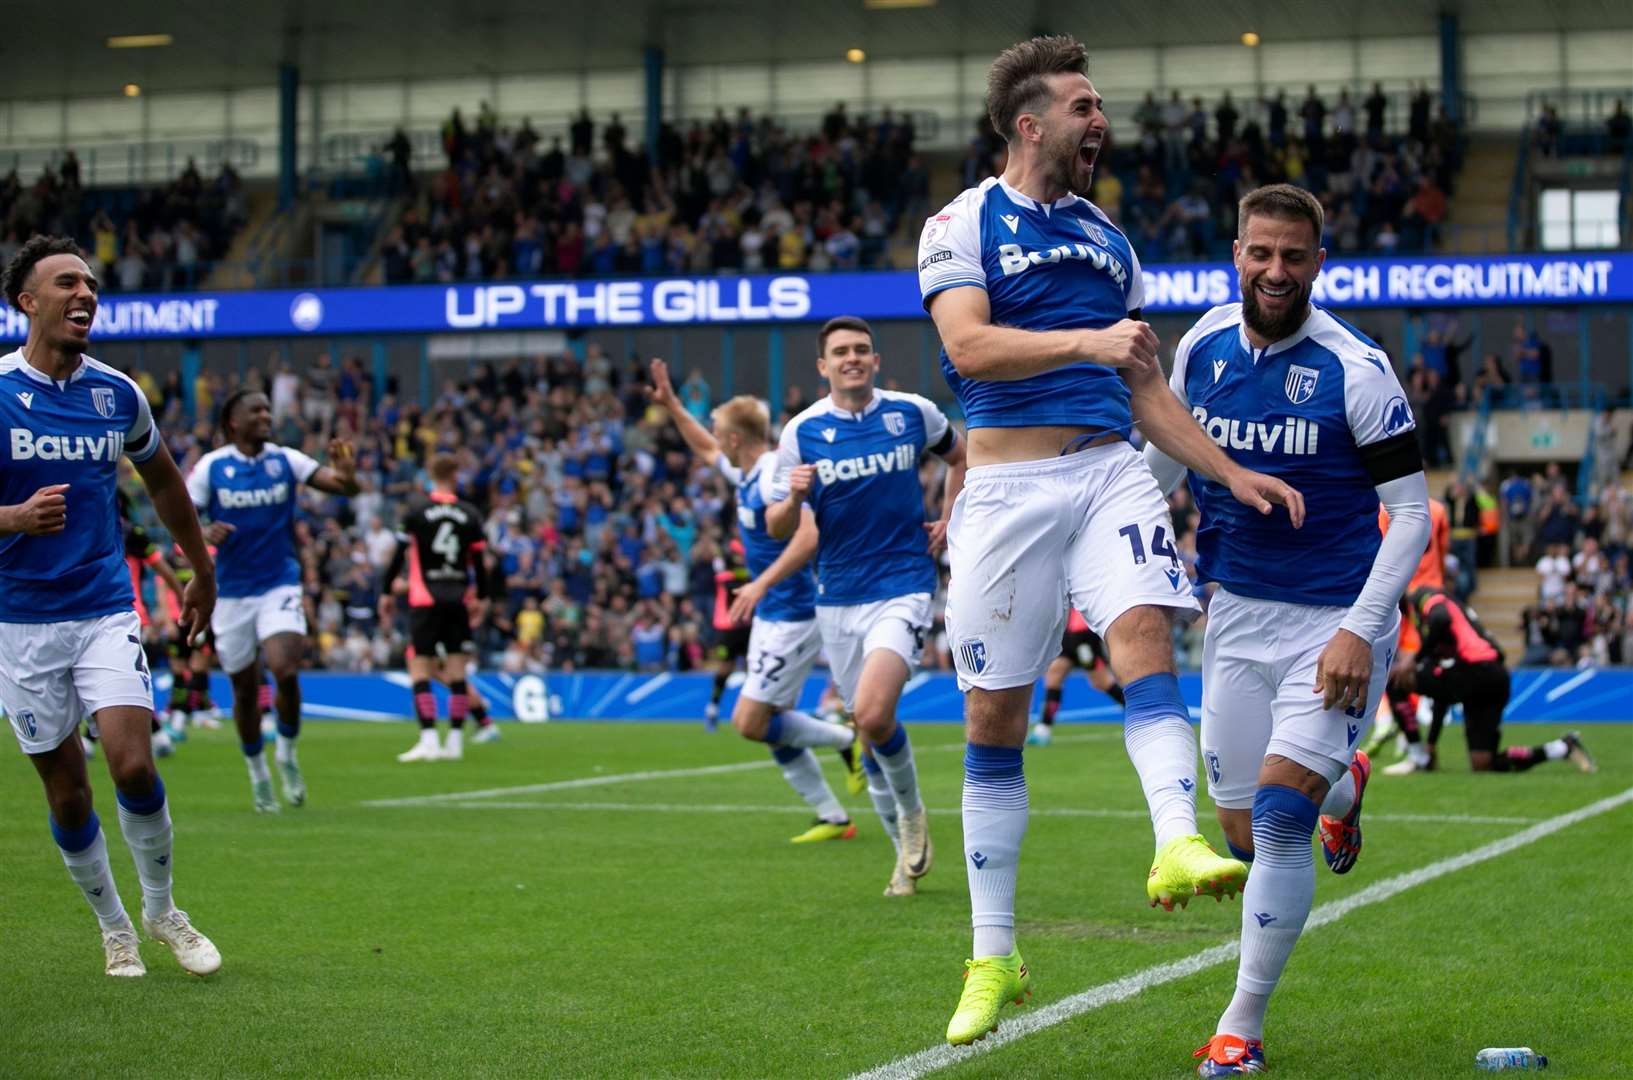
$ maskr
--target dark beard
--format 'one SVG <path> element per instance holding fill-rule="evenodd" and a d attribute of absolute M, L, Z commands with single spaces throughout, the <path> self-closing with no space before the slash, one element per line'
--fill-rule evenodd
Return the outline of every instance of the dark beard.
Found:
<path fill-rule="evenodd" d="M 1259 305 L 1255 288 L 1251 285 L 1244 292 L 1242 300 L 1243 320 L 1250 329 L 1270 343 L 1278 342 L 1296 333 L 1308 315 L 1311 287 L 1307 286 L 1298 291 L 1293 302 L 1282 316 L 1272 317 L 1264 312 Z"/>

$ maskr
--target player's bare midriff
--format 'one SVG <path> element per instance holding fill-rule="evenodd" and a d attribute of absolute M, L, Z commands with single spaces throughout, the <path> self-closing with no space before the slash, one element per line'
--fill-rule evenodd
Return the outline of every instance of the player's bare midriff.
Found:
<path fill-rule="evenodd" d="M 980 427 L 968 432 L 967 445 L 968 465 L 972 467 L 1049 459 L 1057 457 L 1069 448 L 1080 450 L 1121 440 L 1122 436 L 1115 432 L 1099 432 L 1098 436 L 1073 446 L 1074 442 L 1087 435 L 1095 435 L 1099 429 L 1079 426 L 1037 426 L 1033 427 Z"/>

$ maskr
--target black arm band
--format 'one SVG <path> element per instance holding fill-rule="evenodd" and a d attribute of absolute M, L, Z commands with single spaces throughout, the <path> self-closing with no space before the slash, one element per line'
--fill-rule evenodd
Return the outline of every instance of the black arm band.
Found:
<path fill-rule="evenodd" d="M 1423 462 L 1416 432 L 1410 430 L 1358 448 L 1361 459 L 1375 486 L 1423 471 Z"/>
<path fill-rule="evenodd" d="M 930 452 L 942 457 L 952 450 L 957 441 L 957 432 L 950 424 L 942 438 L 934 445 L 929 448 Z"/>

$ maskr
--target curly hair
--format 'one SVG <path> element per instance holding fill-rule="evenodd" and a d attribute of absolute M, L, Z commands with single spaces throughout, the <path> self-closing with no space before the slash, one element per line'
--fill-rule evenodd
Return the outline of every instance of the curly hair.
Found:
<path fill-rule="evenodd" d="M 24 292 L 35 265 L 43 259 L 53 255 L 68 254 L 83 258 L 85 253 L 72 238 L 59 236 L 35 235 L 24 244 L 5 267 L 0 277 L 0 283 L 7 301 L 11 307 L 21 312 L 20 295 Z"/>

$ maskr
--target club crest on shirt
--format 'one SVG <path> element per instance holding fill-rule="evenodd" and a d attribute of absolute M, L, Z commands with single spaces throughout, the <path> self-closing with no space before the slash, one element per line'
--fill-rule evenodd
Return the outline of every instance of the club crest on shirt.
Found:
<path fill-rule="evenodd" d="M 901 414 L 892 412 L 884 415 L 884 424 L 890 434 L 897 436 L 905 435 L 905 419 Z"/>
<path fill-rule="evenodd" d="M 1082 218 L 1078 218 L 1078 223 L 1091 241 L 1102 246 L 1107 244 L 1107 237 L 1103 230 L 1096 224 Z"/>
<path fill-rule="evenodd" d="M 114 415 L 115 409 L 114 391 L 110 388 L 104 387 L 94 387 L 91 391 L 93 404 L 99 414 L 105 418 L 110 418 Z"/>
<path fill-rule="evenodd" d="M 269 478 L 274 479 L 281 477 L 283 470 L 283 465 L 281 461 L 276 458 L 268 458 L 265 464 L 266 473 Z"/>
<path fill-rule="evenodd" d="M 1314 393 L 1320 373 L 1313 369 L 1299 365 L 1291 365 L 1285 383 L 1285 392 L 1288 399 L 1293 405 L 1301 405 L 1309 401 Z"/>
<path fill-rule="evenodd" d="M 964 640 L 959 646 L 960 657 L 963 661 L 966 668 L 974 674 L 981 674 L 987 664 L 988 656 L 985 644 L 980 638 Z"/>

